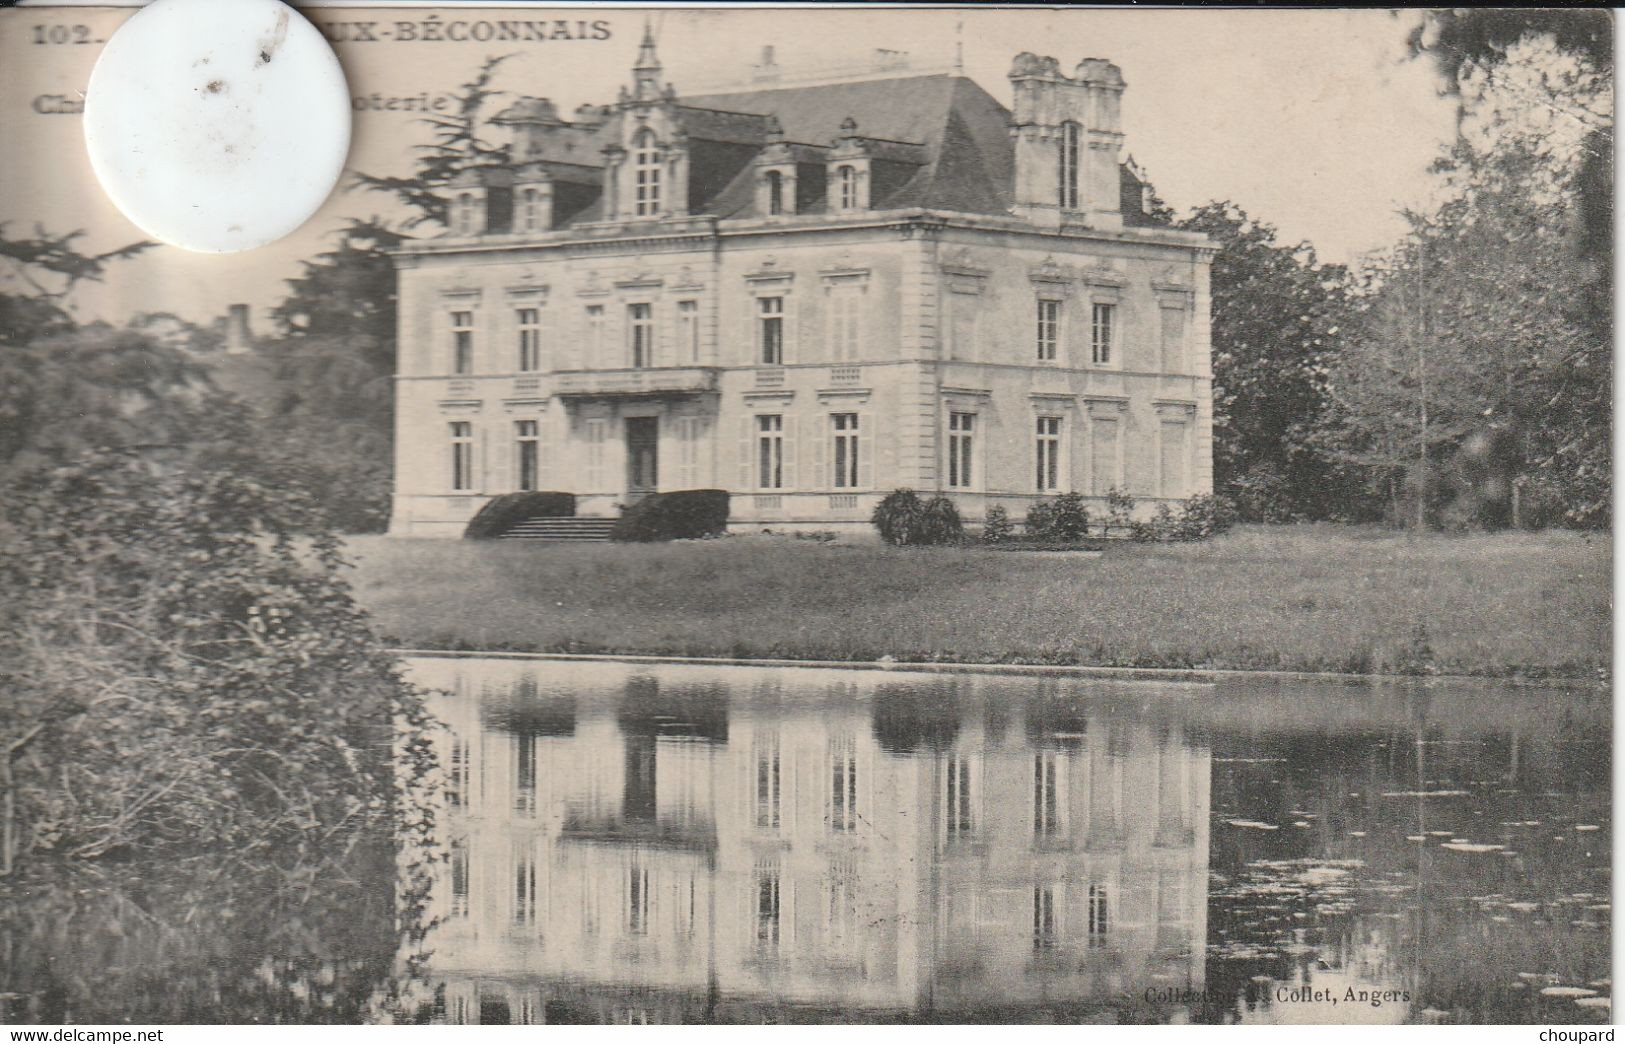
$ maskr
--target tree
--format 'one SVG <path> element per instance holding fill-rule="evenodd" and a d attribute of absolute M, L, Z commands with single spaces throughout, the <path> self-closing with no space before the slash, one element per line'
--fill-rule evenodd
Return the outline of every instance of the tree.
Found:
<path fill-rule="evenodd" d="M 1409 486 L 1418 525 L 1429 519 L 1429 502 L 1456 520 L 1492 525 L 1541 523 L 1606 524 L 1610 515 L 1611 479 L 1611 37 L 1595 35 L 1598 12 L 1462 11 L 1430 14 L 1412 45 L 1435 58 L 1460 102 L 1459 140 L 1435 166 L 1447 198 L 1430 215 L 1413 215 L 1411 231 L 1382 269 L 1367 273 L 1371 290 L 1361 328 L 1335 375 L 1334 438 L 1342 453 L 1371 467 L 1374 482 Z"/>
<path fill-rule="evenodd" d="M 299 489 L 246 474 L 237 467 L 169 469 L 136 454 L 105 452 L 20 477 L 7 488 L 0 514 L 0 584 L 9 594 L 0 607 L 0 682 L 9 694 L 0 714 L 5 750 L 0 772 L 0 876 L 29 860 L 210 852 L 292 859 L 315 850 L 346 824 L 386 825 L 395 808 L 397 720 L 408 729 L 408 773 L 427 770 L 422 704 L 349 596 L 337 542 L 325 531 L 325 514 Z"/>
<path fill-rule="evenodd" d="M 396 276 L 391 254 L 421 225 L 447 222 L 448 183 L 469 167 L 506 160 L 507 148 L 489 143 L 481 135 L 485 106 L 500 93 L 490 86 L 504 57 L 487 58 L 470 81 L 461 86 L 453 113 L 423 116 L 433 139 L 420 147 L 411 172 L 403 175 L 355 174 L 351 188 L 388 193 L 405 209 L 405 216 L 394 224 L 380 217 L 350 221 L 338 232 L 335 245 L 305 263 L 301 275 L 289 281 L 289 295 L 272 311 L 281 335 L 261 348 L 272 377 L 267 400 L 258 404 L 268 435 L 306 460 L 306 481 L 324 492 L 336 524 L 347 530 L 378 530 L 387 522 L 393 445 L 393 383 L 397 349 Z"/>
<path fill-rule="evenodd" d="M 1177 223 L 1180 229 L 1204 233 L 1218 245 L 1211 276 L 1214 391 L 1215 489 L 1235 500 L 1246 518 L 1274 521 L 1292 517 L 1325 517 L 1355 510 L 1341 493 L 1347 484 L 1335 465 L 1317 450 L 1310 439 L 1324 412 L 1327 361 L 1335 355 L 1348 309 L 1349 278 L 1342 266 L 1321 264 L 1310 244 L 1280 245 L 1276 230 L 1229 201 L 1207 204 Z"/>

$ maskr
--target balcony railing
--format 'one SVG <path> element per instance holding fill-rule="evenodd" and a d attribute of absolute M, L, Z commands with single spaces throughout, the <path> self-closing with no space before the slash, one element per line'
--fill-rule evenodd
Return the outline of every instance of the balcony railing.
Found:
<path fill-rule="evenodd" d="M 554 393 L 563 398 L 637 398 L 686 396 L 717 391 L 717 369 L 708 367 L 681 367 L 604 370 L 562 371 L 554 375 Z"/>

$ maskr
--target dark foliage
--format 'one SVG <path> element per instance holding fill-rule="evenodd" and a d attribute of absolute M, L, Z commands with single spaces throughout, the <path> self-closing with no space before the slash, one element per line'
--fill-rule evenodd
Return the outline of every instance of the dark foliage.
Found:
<path fill-rule="evenodd" d="M 1082 496 L 1075 492 L 1068 492 L 1033 503 L 1029 508 L 1025 521 L 1025 528 L 1030 535 L 1044 541 L 1063 542 L 1080 540 L 1089 534 L 1089 515 Z"/>
<path fill-rule="evenodd" d="M 959 543 L 963 538 L 963 524 L 951 499 L 939 496 L 923 502 L 913 490 L 899 489 L 886 496 L 876 508 L 871 519 L 885 542 L 895 546 L 927 546 Z"/>
<path fill-rule="evenodd" d="M 726 491 L 713 489 L 668 492 L 650 495 L 627 509 L 617 521 L 610 535 L 610 540 L 625 542 L 653 542 L 683 539 L 701 539 L 725 534 L 729 513 L 729 495 Z"/>
<path fill-rule="evenodd" d="M 487 502 L 469 522 L 463 535 L 465 539 L 489 539 L 501 537 L 513 526 L 530 518 L 545 517 L 573 517 L 576 511 L 575 496 L 568 492 L 543 491 L 504 494 Z"/>

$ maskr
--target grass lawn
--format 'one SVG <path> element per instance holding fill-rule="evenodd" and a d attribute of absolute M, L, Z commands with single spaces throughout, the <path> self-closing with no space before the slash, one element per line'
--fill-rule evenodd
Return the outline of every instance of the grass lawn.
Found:
<path fill-rule="evenodd" d="M 1378 528 L 1320 526 L 1243 527 L 1203 545 L 1110 545 L 1101 558 L 1013 554 L 974 549 L 899 549 L 751 537 L 666 545 L 576 545 L 353 538 L 357 593 L 384 634 L 403 647 L 812 659 L 933 661 L 1388 672 L 1430 668 L 1449 673 L 1593 676 L 1610 665 L 1611 546 L 1607 538 L 1566 533 L 1410 537 Z"/>

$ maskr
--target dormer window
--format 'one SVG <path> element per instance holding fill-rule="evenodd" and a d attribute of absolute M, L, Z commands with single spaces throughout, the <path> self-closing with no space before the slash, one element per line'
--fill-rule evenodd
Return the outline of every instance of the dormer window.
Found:
<path fill-rule="evenodd" d="M 658 215 L 660 208 L 661 186 L 660 156 L 654 132 L 645 128 L 637 134 L 633 143 L 633 165 L 635 181 L 634 214 L 639 217 L 652 217 Z"/>
<path fill-rule="evenodd" d="M 782 174 L 778 171 L 769 171 L 766 176 L 768 199 L 768 215 L 780 215 L 784 213 L 784 180 Z"/>
<path fill-rule="evenodd" d="M 856 169 L 850 165 L 841 165 L 836 172 L 838 209 L 845 211 L 857 209 L 858 205 L 858 175 Z"/>
<path fill-rule="evenodd" d="M 473 194 L 465 192 L 458 195 L 455 200 L 453 210 L 453 230 L 460 235 L 470 235 L 474 232 L 475 212 L 475 198 Z"/>
<path fill-rule="evenodd" d="M 534 188 L 526 188 L 521 191 L 520 198 L 520 227 L 521 231 L 531 232 L 539 230 L 540 206 L 540 193 Z"/>
<path fill-rule="evenodd" d="M 1058 204 L 1063 210 L 1078 210 L 1079 171 L 1081 126 L 1074 122 L 1066 122 L 1061 125 L 1058 162 L 1059 180 Z"/>

